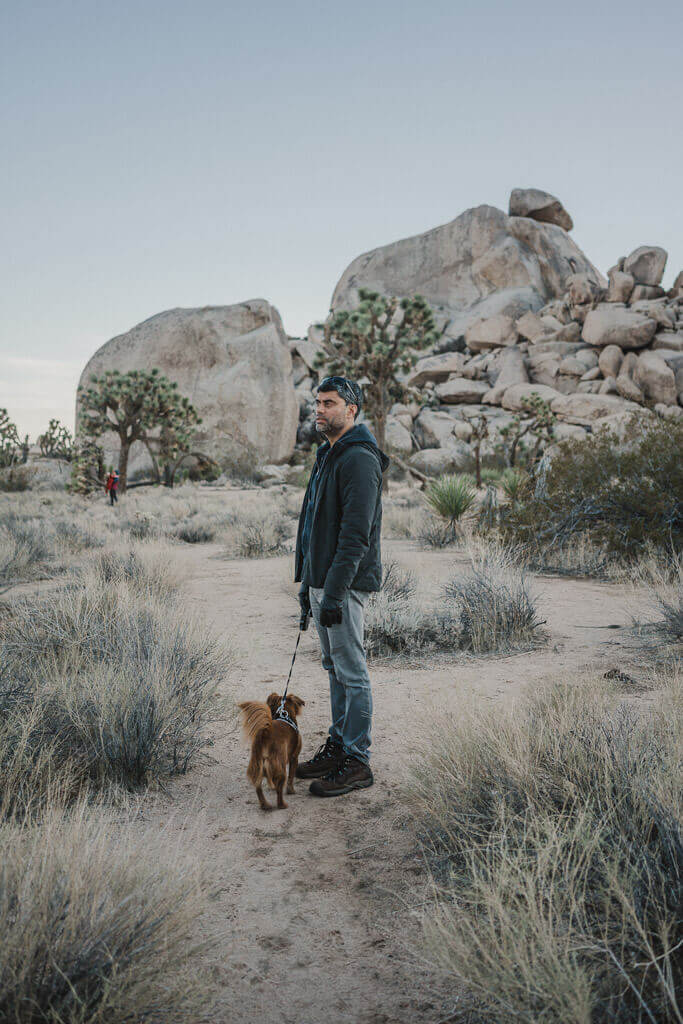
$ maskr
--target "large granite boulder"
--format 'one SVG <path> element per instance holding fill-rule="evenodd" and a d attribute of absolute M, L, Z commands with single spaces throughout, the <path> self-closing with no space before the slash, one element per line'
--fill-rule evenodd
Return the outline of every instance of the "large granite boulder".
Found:
<path fill-rule="evenodd" d="M 292 360 L 288 341 L 277 310 L 264 299 L 256 299 L 230 306 L 214 306 L 191 309 L 178 308 L 157 314 L 104 344 L 92 357 L 81 374 L 80 384 L 88 384 L 91 376 L 111 370 L 127 371 L 156 369 L 178 384 L 179 392 L 190 400 L 203 420 L 196 434 L 196 446 L 218 460 L 227 453 L 233 455 L 236 449 L 253 449 L 260 462 L 276 463 L 288 460 L 293 453 L 299 419 L 299 405 L 293 383 Z M 149 456 L 138 441 L 132 447 L 129 468 L 138 469 L 147 465 Z M 119 449 L 114 434 L 103 437 L 106 461 L 113 461 Z"/>
<path fill-rule="evenodd" d="M 509 201 L 509 216 L 526 217 L 542 222 L 558 225 L 566 231 L 572 230 L 573 226 L 572 218 L 558 199 L 547 192 L 538 189 L 530 188 L 524 189 L 518 188 L 512 190 Z"/>
<path fill-rule="evenodd" d="M 573 394 L 567 396 L 559 395 L 551 403 L 551 410 L 561 419 L 570 423 L 589 426 L 596 420 L 620 412 L 638 413 L 641 406 L 617 396 L 606 394 Z"/>
<path fill-rule="evenodd" d="M 465 338 L 468 349 L 475 353 L 498 348 L 515 344 L 518 338 L 518 333 L 514 321 L 503 313 L 496 316 L 475 321 L 465 332 Z"/>
<path fill-rule="evenodd" d="M 520 411 L 524 409 L 523 402 L 535 395 L 539 397 L 544 401 L 551 404 L 555 399 L 564 397 L 558 390 L 551 387 L 540 384 L 528 384 L 520 383 L 509 387 L 505 392 L 502 402 L 503 408 L 515 411 Z"/>
<path fill-rule="evenodd" d="M 408 463 L 427 476 L 437 476 L 448 473 L 471 472 L 475 466 L 475 459 L 471 448 L 467 443 L 453 438 L 446 446 L 435 449 L 423 449 L 410 456 Z"/>
<path fill-rule="evenodd" d="M 655 320 L 614 304 L 605 304 L 588 312 L 583 326 L 582 337 L 587 344 L 598 347 L 604 347 L 608 345 L 616 345 L 623 350 L 643 348 L 652 341 L 657 327 Z"/>
<path fill-rule="evenodd" d="M 487 382 L 454 377 L 443 383 L 436 386 L 435 390 L 437 396 L 442 403 L 449 404 L 457 404 L 462 403 L 473 404 L 480 403 L 484 394 L 490 389 Z"/>
<path fill-rule="evenodd" d="M 407 384 L 412 387 L 423 387 L 427 382 L 438 383 L 446 381 L 451 374 L 457 374 L 463 371 L 467 358 L 460 352 L 448 352 L 422 358 L 418 360 L 407 378 Z"/>
<path fill-rule="evenodd" d="M 586 273 L 602 288 L 607 282 L 561 227 L 523 217 L 510 217 L 497 208 L 483 205 L 466 211 L 449 223 L 421 234 L 389 244 L 358 257 L 346 269 L 335 289 L 331 302 L 332 310 L 352 309 L 358 304 L 358 288 L 370 287 L 386 295 L 409 296 L 421 293 L 447 322 L 443 344 L 456 343 L 475 320 L 502 314 L 518 319 L 528 310 L 538 310 L 553 299 L 563 296 L 567 279 L 574 271 Z"/>
<path fill-rule="evenodd" d="M 667 253 L 663 248 L 656 246 L 640 246 L 631 253 L 624 261 L 623 271 L 633 277 L 636 285 L 655 287 L 660 285 L 667 260 Z"/>
<path fill-rule="evenodd" d="M 646 397 L 655 403 L 660 403 L 666 405 L 675 405 L 677 401 L 677 395 L 674 372 L 667 364 L 657 351 L 646 351 L 639 354 L 634 374 L 634 379 Z"/>

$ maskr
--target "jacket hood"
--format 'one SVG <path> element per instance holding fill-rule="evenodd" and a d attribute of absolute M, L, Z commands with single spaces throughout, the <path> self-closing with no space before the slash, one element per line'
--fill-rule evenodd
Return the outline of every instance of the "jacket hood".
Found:
<path fill-rule="evenodd" d="M 353 444 L 359 444 L 369 449 L 378 459 L 382 472 L 386 471 L 390 461 L 389 457 L 380 449 L 374 436 L 364 423 L 358 423 L 335 442 L 334 449 Z M 325 441 L 318 449 L 317 459 L 321 458 L 330 448 L 329 441 Z"/>

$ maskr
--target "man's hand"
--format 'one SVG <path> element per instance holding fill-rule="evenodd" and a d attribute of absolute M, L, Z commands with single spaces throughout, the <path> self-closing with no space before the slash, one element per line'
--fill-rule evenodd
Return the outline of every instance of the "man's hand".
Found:
<path fill-rule="evenodd" d="M 311 609 L 309 592 L 309 588 L 308 584 L 302 584 L 298 593 L 298 598 L 302 615 L 310 613 Z"/>
<path fill-rule="evenodd" d="M 327 627 L 342 623 L 342 609 L 341 604 L 328 598 L 323 596 L 320 606 L 320 612 L 319 617 L 321 625 Z"/>

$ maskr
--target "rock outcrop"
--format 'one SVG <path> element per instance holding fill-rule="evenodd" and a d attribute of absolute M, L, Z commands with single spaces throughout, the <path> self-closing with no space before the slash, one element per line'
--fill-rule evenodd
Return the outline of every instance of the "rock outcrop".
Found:
<path fill-rule="evenodd" d="M 234 305 L 170 310 L 154 316 L 104 344 L 89 361 L 81 376 L 81 384 L 89 384 L 90 377 L 109 370 L 149 370 L 155 367 L 177 384 L 181 394 L 189 398 L 203 420 L 196 434 L 198 447 L 219 461 L 226 449 L 252 447 L 258 459 L 269 464 L 289 460 L 293 453 L 299 416 L 289 345 L 277 310 L 262 298 Z M 148 462 L 147 452 L 139 442 L 131 450 L 131 466 L 137 470 Z M 112 435 L 103 437 L 106 458 L 111 462 L 118 451 L 118 443 Z"/>
<path fill-rule="evenodd" d="M 345 271 L 335 289 L 331 303 L 332 309 L 353 309 L 357 304 L 359 287 L 373 288 L 383 294 L 404 295 L 422 294 L 433 307 L 437 321 L 446 326 L 442 351 L 462 345 L 466 330 L 477 321 L 501 314 L 517 321 L 527 310 L 536 311 L 565 292 L 567 280 L 574 273 L 582 273 L 599 289 L 606 286 L 606 281 L 561 226 L 522 216 L 508 216 L 500 209 L 484 205 L 466 211 L 449 223 L 422 234 L 386 245 L 356 258 Z"/>
<path fill-rule="evenodd" d="M 562 204 L 557 198 L 541 190 L 531 188 L 529 189 L 513 189 L 509 201 L 509 216 L 528 217 L 541 222 L 555 224 L 567 231 L 571 231 L 573 227 L 573 220 Z"/>

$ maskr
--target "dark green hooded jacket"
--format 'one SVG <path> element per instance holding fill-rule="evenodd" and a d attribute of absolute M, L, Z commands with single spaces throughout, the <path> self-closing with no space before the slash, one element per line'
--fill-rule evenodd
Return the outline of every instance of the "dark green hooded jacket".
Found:
<path fill-rule="evenodd" d="M 380 543 L 382 511 L 382 475 L 389 465 L 389 457 L 380 450 L 374 437 L 365 424 L 359 423 L 350 429 L 330 447 L 328 440 L 319 446 L 315 464 L 309 480 L 300 515 L 295 554 L 295 581 L 324 590 L 324 597 L 333 602 L 341 602 L 349 588 L 365 591 L 379 591 L 382 574 Z M 304 549 L 304 525 L 309 533 L 308 558 Z M 306 518 L 311 493 L 313 497 L 308 524 Z"/>

